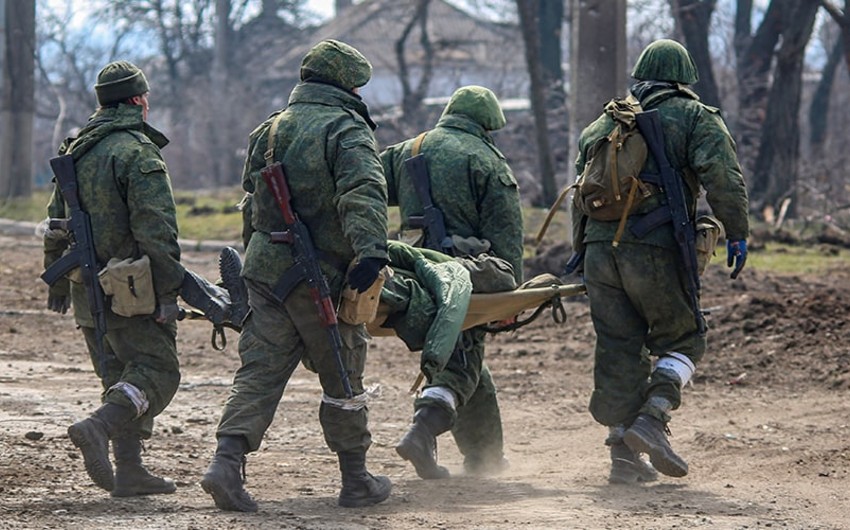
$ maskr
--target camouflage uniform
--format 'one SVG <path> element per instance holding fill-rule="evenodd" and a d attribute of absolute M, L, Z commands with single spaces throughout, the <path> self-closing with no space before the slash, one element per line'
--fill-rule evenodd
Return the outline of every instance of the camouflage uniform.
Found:
<path fill-rule="evenodd" d="M 322 327 L 306 282 L 302 282 L 279 304 L 270 291 L 294 262 L 291 245 L 271 243 L 269 234 L 286 230 L 280 209 L 261 176 L 270 128 L 278 112 L 252 131 L 243 176 L 243 188 L 252 195 L 250 226 L 254 231 L 247 246 L 243 275 L 248 285 L 251 312 L 245 321 L 238 345 L 242 364 L 237 372 L 217 430 L 219 449 L 202 483 L 221 509 L 253 512 L 257 507 L 240 486 L 232 483 L 232 468 L 224 469 L 223 460 L 257 450 L 272 420 L 289 378 L 300 362 L 318 374 L 323 393 L 319 416 L 328 447 L 339 455 L 342 467 L 347 454 L 364 456 L 371 443 L 362 379 L 368 342 L 365 327 L 339 323 L 342 340 L 341 356 L 348 371 L 354 398 L 346 398 L 326 329 Z M 351 89 L 366 84 L 372 68 L 358 51 L 343 43 L 327 40 L 314 47 L 303 60 L 300 83 L 293 90 L 275 133 L 274 158 L 282 163 L 292 197 L 291 206 L 310 231 L 334 300 L 339 300 L 348 264 L 354 259 L 375 258 L 386 260 L 386 187 L 373 134 L 374 125 L 362 100 Z M 386 495 L 366 495 L 369 504 L 383 500 L 389 493 L 389 481 L 385 479 Z M 345 505 L 347 475 L 343 468 L 343 490 L 339 503 Z M 236 449 L 231 451 L 221 445 L 232 442 Z"/>
<path fill-rule="evenodd" d="M 65 140 L 59 153 L 72 155 L 75 163 L 81 207 L 90 215 L 95 248 L 99 264 L 105 264 L 111 259 L 149 257 L 158 306 L 176 306 L 176 298 L 184 273 L 180 260 L 175 209 L 169 177 L 160 149 L 167 144 L 167 138 L 144 121 L 142 106 L 115 102 L 99 90 L 98 97 L 102 107 L 95 112 L 76 138 Z M 176 345 L 176 325 L 173 321 L 162 324 L 156 322 L 152 315 L 125 317 L 114 314 L 107 303 L 107 330 L 101 355 L 94 346 L 94 325 L 84 285 L 70 281 L 70 293 L 76 321 L 84 335 L 94 368 L 104 387 L 103 403 L 119 407 L 105 409 L 129 411 L 131 417 L 120 419 L 121 426 L 110 430 L 110 438 L 149 438 L 152 432 L 153 418 L 160 414 L 175 395 L 180 379 Z M 118 62 L 109 64 L 98 77 L 101 84 L 108 72 L 132 73 L 137 85 L 127 88 L 131 94 L 148 88 L 142 73 L 129 63 Z M 49 266 L 61 256 L 67 244 L 65 240 L 46 237 L 44 265 Z M 54 218 L 65 217 L 68 211 L 57 185 L 48 206 L 48 216 Z M 51 288 L 51 296 L 65 296 L 69 281 L 61 280 Z M 111 471 L 94 478 L 101 486 L 111 490 Z M 113 496 L 128 493 L 115 489 Z"/>
<path fill-rule="evenodd" d="M 590 403 L 590 412 L 599 423 L 611 427 L 613 438 L 617 438 L 632 425 L 641 413 L 665 425 L 670 419 L 668 412 L 681 404 L 681 390 L 705 352 L 705 335 L 698 332 L 687 289 L 687 281 L 679 249 L 674 239 L 672 223 L 665 223 L 639 239 L 628 229 L 641 220 L 643 215 L 661 206 L 663 194 L 657 193 L 644 201 L 630 217 L 618 247 L 612 246 L 619 221 L 603 222 L 588 218 L 583 241 L 586 247 L 584 268 L 593 324 L 597 335 L 594 376 L 595 386 Z M 683 85 L 697 82 L 696 69 L 686 50 L 674 41 L 658 41 L 649 46 L 636 65 L 633 76 L 640 81 L 630 89 L 646 110 L 657 109 L 663 129 L 666 154 L 672 166 L 684 180 L 692 220 L 701 187 L 707 191 L 706 198 L 714 213 L 724 225 L 729 240 L 745 239 L 748 235 L 747 194 L 733 141 L 717 109 L 701 103 L 696 95 Z M 606 113 L 582 131 L 575 168 L 579 174 L 584 168 L 590 146 L 613 130 L 614 122 Z M 643 172 L 658 173 L 657 163 L 650 154 Z M 686 464 L 676 471 L 678 477 L 687 471 Z M 649 356 L 659 356 L 655 370 Z M 574 207 L 574 227 L 579 215 Z"/>
<path fill-rule="evenodd" d="M 494 144 L 489 132 L 504 127 L 505 119 L 495 95 L 487 88 L 471 86 L 458 89 L 452 97 L 436 126 L 422 139 L 420 152 L 427 158 L 433 204 L 443 212 L 447 234 L 466 238 L 473 237 L 489 241 L 491 253 L 512 264 L 518 284 L 522 277 L 522 217 L 517 183 L 503 155 Z M 414 406 L 417 411 L 430 406 L 441 407 L 451 418 L 452 432 L 460 450 L 465 456 L 465 467 L 470 471 L 486 471 L 503 465 L 503 448 L 501 418 L 492 377 L 484 362 L 484 331 L 472 328 L 461 335 L 462 345 L 456 349 L 445 369 L 432 377 Z M 411 230 L 408 217 L 421 214 L 422 206 L 403 162 L 410 157 L 416 138 L 388 147 L 381 155 L 387 180 L 390 205 L 399 205 L 403 231 Z M 452 400 L 428 390 L 446 388 L 454 395 Z"/>

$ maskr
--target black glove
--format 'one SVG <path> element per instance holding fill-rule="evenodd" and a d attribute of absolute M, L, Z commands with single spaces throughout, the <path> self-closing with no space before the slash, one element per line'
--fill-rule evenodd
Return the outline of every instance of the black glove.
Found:
<path fill-rule="evenodd" d="M 383 267 L 389 262 L 384 258 L 367 257 L 360 260 L 351 270 L 348 274 L 348 283 L 351 288 L 356 290 L 360 293 L 364 292 L 374 283 Z"/>
<path fill-rule="evenodd" d="M 63 295 L 49 294 L 47 303 L 48 309 L 54 312 L 65 314 L 68 310 L 71 304 L 69 295 Z"/>
<path fill-rule="evenodd" d="M 66 314 L 71 304 L 70 293 L 70 281 L 66 278 L 60 278 L 57 282 L 50 286 L 48 290 L 48 297 L 47 306 L 49 310 L 57 313 Z"/>
<path fill-rule="evenodd" d="M 168 303 L 159 305 L 154 313 L 155 321 L 160 324 L 169 324 L 175 322 L 180 314 L 180 309 L 176 302 L 174 303 Z"/>

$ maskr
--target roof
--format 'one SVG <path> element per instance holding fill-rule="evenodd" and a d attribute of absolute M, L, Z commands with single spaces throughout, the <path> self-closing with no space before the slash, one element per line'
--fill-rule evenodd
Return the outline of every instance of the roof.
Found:
<path fill-rule="evenodd" d="M 304 44 L 294 47 L 275 64 L 275 68 L 282 72 L 298 72 L 302 58 L 314 44 L 328 37 L 343 41 L 355 47 L 369 59 L 375 69 L 397 69 L 395 45 L 414 13 L 417 0 L 365 0 L 347 8 L 344 12 L 316 30 Z M 428 33 L 439 64 L 473 64 L 484 65 L 497 62 L 503 67 L 507 62 L 519 69 L 525 68 L 519 32 L 516 26 L 498 24 L 478 19 L 442 0 L 432 0 L 429 5 L 428 20 Z M 409 66 L 420 65 L 425 54 L 420 44 L 420 30 L 418 24 L 408 35 L 406 57 Z"/>

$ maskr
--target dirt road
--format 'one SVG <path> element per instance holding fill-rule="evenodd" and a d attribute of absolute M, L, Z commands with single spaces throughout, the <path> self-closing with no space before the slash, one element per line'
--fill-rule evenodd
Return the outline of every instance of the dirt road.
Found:
<path fill-rule="evenodd" d="M 715 264 L 705 280 L 704 306 L 711 309 L 708 353 L 671 424 L 673 446 L 689 461 L 691 473 L 683 479 L 664 478 L 645 487 L 608 486 L 605 429 L 595 424 L 586 410 L 591 387 L 593 335 L 586 304 L 580 298 L 567 303 L 568 323 L 560 326 L 547 318 L 514 333 L 492 337 L 488 358 L 500 391 L 509 469 L 498 477 L 456 477 L 439 481 L 422 481 L 393 451 L 413 412 L 408 390 L 419 363 L 394 337 L 373 340 L 366 377 L 377 393 L 369 407 L 374 444 L 368 455 L 371 471 L 388 475 L 394 483 L 393 496 L 381 506 L 346 510 L 335 505 L 339 486 L 336 459 L 324 446 L 317 415 L 321 392 L 314 375 L 299 367 L 286 392 L 262 448 L 248 458 L 248 488 L 260 503 L 257 514 L 220 513 L 197 484 L 214 450 L 214 431 L 237 359 L 233 332 L 226 352 L 214 352 L 209 345 L 210 327 L 201 322 L 181 323 L 179 335 L 183 380 L 175 399 L 159 420 L 144 457 L 148 467 L 178 481 L 176 495 L 117 500 L 90 484 L 79 455 L 66 436 L 67 425 L 98 407 L 98 386 L 72 318 L 44 312 L 46 289 L 37 278 L 41 268 L 40 242 L 34 236 L 0 235 L 0 456 L 0 528 L 297 528 L 367 529 L 472 528 L 505 529 L 762 528 L 823 529 L 850 528 L 850 395 L 850 327 L 847 323 L 850 267 L 821 278 L 775 277 L 748 270 L 734 285 Z M 186 252 L 185 264 L 214 279 L 214 253 Z M 462 460 L 449 436 L 440 437 L 440 461 L 459 474 Z"/>

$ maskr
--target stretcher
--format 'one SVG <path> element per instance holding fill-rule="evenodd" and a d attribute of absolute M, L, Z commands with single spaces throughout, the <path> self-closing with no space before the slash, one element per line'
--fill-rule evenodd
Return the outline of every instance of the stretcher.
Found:
<path fill-rule="evenodd" d="M 553 282 L 549 285 L 537 286 L 554 276 L 544 275 L 533 279 L 516 290 L 493 293 L 471 294 L 469 306 L 462 326 L 463 330 L 482 325 L 488 325 L 488 331 L 509 331 L 531 322 L 546 308 L 551 307 L 554 321 L 561 323 L 565 320 L 565 313 L 561 302 L 562 298 L 580 295 L 586 292 L 585 284 L 563 284 Z M 395 331 L 391 328 L 382 326 L 390 312 L 382 303 L 378 308 L 376 318 L 367 324 L 367 330 L 373 336 L 395 336 Z M 494 324 L 518 317 L 524 312 L 533 309 L 534 313 L 530 316 L 515 323 L 502 325 Z"/>

